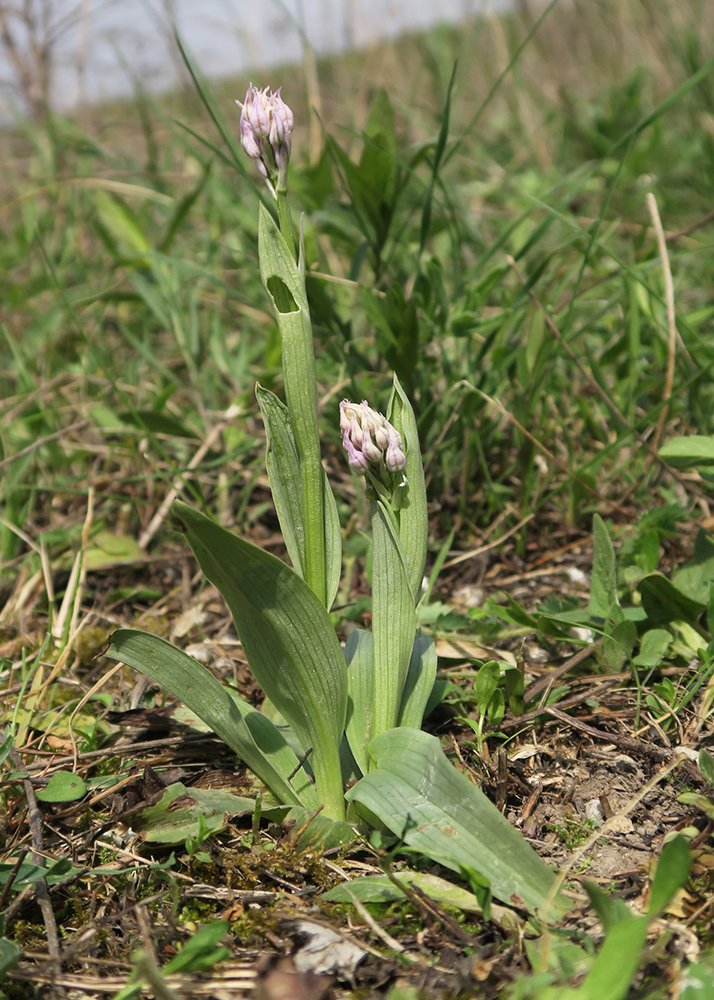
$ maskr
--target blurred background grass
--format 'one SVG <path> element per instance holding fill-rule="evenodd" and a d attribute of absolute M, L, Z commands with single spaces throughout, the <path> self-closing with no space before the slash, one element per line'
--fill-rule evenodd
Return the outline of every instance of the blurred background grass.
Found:
<path fill-rule="evenodd" d="M 535 8 L 523 1 L 511 11 L 400 38 L 366 50 L 253 75 L 254 84 L 280 86 L 296 117 L 290 180 L 295 219 L 302 213 L 319 368 L 326 462 L 335 481 L 347 533 L 356 540 L 352 480 L 339 452 L 337 406 L 343 395 L 385 405 L 391 370 L 397 370 L 416 406 L 427 466 L 434 548 L 454 528 L 459 548 L 491 541 L 530 518 L 514 539 L 522 552 L 535 525 L 541 541 L 588 528 L 593 510 L 627 521 L 655 502 L 686 499 L 680 485 L 664 473 L 648 448 L 673 431 L 712 433 L 714 173 L 714 8 L 704 0 L 584 0 Z M 96 539 L 96 564 L 130 561 L 159 548 L 171 524 L 149 525 L 175 482 L 230 524 L 272 543 L 276 530 L 262 469 L 263 434 L 253 397 L 255 380 L 281 391 L 279 339 L 257 272 L 257 199 L 268 197 L 237 144 L 238 108 L 250 76 L 208 85 L 193 66 L 200 85 L 157 98 L 137 87 L 136 99 L 84 109 L 69 118 L 50 112 L 0 132 L 0 443 L 0 555 L 5 619 L 35 587 L 52 588 L 49 566 L 69 569 L 74 551 Z M 664 227 L 676 309 L 676 341 L 670 337 L 663 265 L 647 200 L 652 192 Z M 241 408 L 238 419 L 222 421 L 232 403 Z"/>

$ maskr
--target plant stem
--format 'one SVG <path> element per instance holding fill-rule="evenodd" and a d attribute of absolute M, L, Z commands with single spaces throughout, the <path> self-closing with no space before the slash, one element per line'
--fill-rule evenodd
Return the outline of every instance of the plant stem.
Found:
<path fill-rule="evenodd" d="M 279 227 L 282 235 L 286 242 L 294 258 L 297 259 L 296 252 L 296 247 L 288 199 L 287 190 L 277 189 L 276 193 L 277 197 L 277 203 Z"/>
<path fill-rule="evenodd" d="M 320 450 L 314 346 L 306 296 L 303 289 L 304 307 L 300 312 L 300 321 L 292 311 L 279 317 L 282 343 L 283 369 L 286 398 L 300 459 L 304 510 L 305 556 L 304 579 L 323 604 L 327 603 L 324 477 Z M 287 192 L 277 190 L 278 216 L 281 234 L 295 260 L 295 245 Z"/>

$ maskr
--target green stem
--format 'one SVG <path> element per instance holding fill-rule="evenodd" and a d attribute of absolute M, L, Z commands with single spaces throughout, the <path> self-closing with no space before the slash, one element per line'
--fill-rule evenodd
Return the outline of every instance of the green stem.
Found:
<path fill-rule="evenodd" d="M 304 579 L 325 605 L 327 593 L 324 486 L 319 434 L 314 346 L 309 314 L 306 309 L 302 322 L 298 324 L 280 322 L 283 351 L 283 369 L 286 397 L 300 459 L 304 510 L 305 556 Z M 281 233 L 294 259 L 295 245 L 287 191 L 277 190 L 278 217 Z"/>
<path fill-rule="evenodd" d="M 277 197 L 277 203 L 279 227 L 282 235 L 286 242 L 293 256 L 293 258 L 297 260 L 294 235 L 288 199 L 287 190 L 277 189 L 276 193 Z"/>

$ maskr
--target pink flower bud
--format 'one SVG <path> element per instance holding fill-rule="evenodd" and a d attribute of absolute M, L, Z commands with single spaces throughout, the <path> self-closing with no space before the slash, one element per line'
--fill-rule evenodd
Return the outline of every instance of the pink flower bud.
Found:
<path fill-rule="evenodd" d="M 248 156 L 255 159 L 273 194 L 278 190 L 287 190 L 287 171 L 291 148 L 291 134 L 294 122 L 293 113 L 280 96 L 280 89 L 273 94 L 270 88 L 259 89 L 250 84 L 244 102 L 236 101 L 241 108 L 241 145 Z"/>
<path fill-rule="evenodd" d="M 369 471 L 375 476 L 389 479 L 388 475 L 401 471 L 407 466 L 401 435 L 386 419 L 383 415 L 372 409 L 365 399 L 359 405 L 343 399 L 340 405 L 340 426 L 350 466 L 356 471 L 362 473 Z"/>

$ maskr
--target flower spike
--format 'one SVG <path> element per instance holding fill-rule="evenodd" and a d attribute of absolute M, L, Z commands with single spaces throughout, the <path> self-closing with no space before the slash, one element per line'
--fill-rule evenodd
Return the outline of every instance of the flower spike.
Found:
<path fill-rule="evenodd" d="M 367 474 L 386 483 L 392 475 L 403 471 L 406 465 L 406 457 L 401 435 L 384 416 L 370 407 L 366 400 L 357 405 L 345 399 L 340 404 L 340 425 L 343 443 L 350 466 L 355 472 L 363 475 Z"/>
<path fill-rule="evenodd" d="M 274 94 L 269 87 L 260 89 L 250 84 L 244 102 L 235 101 L 241 108 L 241 145 L 248 156 L 256 160 L 272 194 L 277 198 L 277 191 L 287 191 L 287 171 L 291 149 L 291 135 L 294 123 L 293 113 L 282 99 L 279 88 Z"/>

